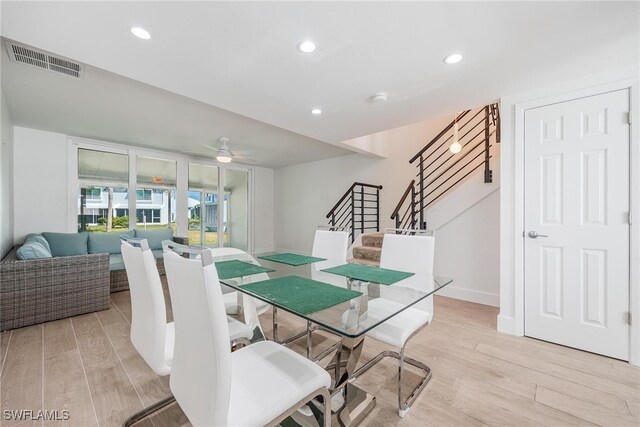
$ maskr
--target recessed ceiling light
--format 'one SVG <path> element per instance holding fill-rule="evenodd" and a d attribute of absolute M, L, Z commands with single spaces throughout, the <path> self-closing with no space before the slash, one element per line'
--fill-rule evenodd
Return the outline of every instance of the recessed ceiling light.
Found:
<path fill-rule="evenodd" d="M 297 46 L 297 47 L 300 52 L 307 53 L 311 53 L 315 51 L 316 49 L 316 45 L 313 41 L 307 40 L 300 42 Z"/>
<path fill-rule="evenodd" d="M 315 108 L 311 110 L 311 114 L 316 115 L 320 115 L 322 114 L 322 110 L 318 108 Z"/>
<path fill-rule="evenodd" d="M 140 27 L 135 27 L 131 28 L 131 33 L 137 37 L 144 40 L 149 40 L 151 37 L 150 33 L 144 29 Z"/>
<path fill-rule="evenodd" d="M 449 64 L 454 64 L 460 62 L 462 59 L 462 55 L 458 54 L 453 54 L 446 56 L 443 60 L 444 63 Z"/>
<path fill-rule="evenodd" d="M 380 103 L 385 102 L 388 100 L 388 96 L 387 93 L 382 92 L 378 92 L 380 93 L 377 93 L 370 98 L 372 102 L 376 103 Z"/>

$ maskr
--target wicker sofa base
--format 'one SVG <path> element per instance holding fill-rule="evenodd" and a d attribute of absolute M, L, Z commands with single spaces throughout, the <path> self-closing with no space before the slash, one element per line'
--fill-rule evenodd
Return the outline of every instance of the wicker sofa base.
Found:
<path fill-rule="evenodd" d="M 114 270 L 110 271 L 110 293 L 122 291 L 129 290 L 129 286 L 128 281 L 126 270 Z M 162 258 L 155 259 L 159 274 L 161 275 L 165 275 L 164 263 Z"/>
<path fill-rule="evenodd" d="M 8 330 L 87 313 L 108 309 L 110 301 L 109 290 L 109 261 L 108 254 L 93 254 L 22 261 L 16 259 L 17 246 L 0 263 L 0 331 Z"/>
<path fill-rule="evenodd" d="M 117 292 L 122 291 L 129 290 L 128 278 L 127 277 L 126 270 L 122 269 L 123 270 L 116 270 L 110 271 L 110 292 Z M 165 275 L 164 263 L 162 258 L 157 258 L 156 261 L 157 268 L 160 275 Z M 184 237 L 174 236 L 173 239 L 174 242 L 184 245 L 188 245 L 189 241 L 188 237 Z"/>

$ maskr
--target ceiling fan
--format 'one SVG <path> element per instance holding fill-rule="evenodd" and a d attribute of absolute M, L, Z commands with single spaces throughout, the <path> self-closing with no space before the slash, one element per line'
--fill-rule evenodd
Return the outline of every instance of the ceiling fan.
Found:
<path fill-rule="evenodd" d="M 216 152 L 216 160 L 222 163 L 228 163 L 234 160 L 238 160 L 245 163 L 257 163 L 256 159 L 249 158 L 245 156 L 245 152 L 235 151 L 231 151 L 228 145 L 230 139 L 226 137 L 221 137 L 217 140 L 221 143 L 221 147 L 215 147 L 204 143 L 200 145 Z"/>

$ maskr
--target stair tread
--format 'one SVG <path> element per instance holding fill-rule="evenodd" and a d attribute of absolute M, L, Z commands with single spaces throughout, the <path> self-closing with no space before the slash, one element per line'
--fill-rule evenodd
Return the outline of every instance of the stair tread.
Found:
<path fill-rule="evenodd" d="M 379 261 L 381 254 L 381 247 L 362 246 L 358 246 L 353 248 L 353 256 L 355 259 L 359 259 L 373 261 Z"/>
<path fill-rule="evenodd" d="M 368 260 L 353 258 L 346 261 L 350 262 L 349 263 L 365 265 L 374 266 L 379 266 L 379 261 Z"/>
<path fill-rule="evenodd" d="M 376 232 L 378 233 L 373 233 L 367 234 L 362 236 L 362 246 L 369 247 L 381 247 L 384 237 L 384 233 L 382 232 Z"/>

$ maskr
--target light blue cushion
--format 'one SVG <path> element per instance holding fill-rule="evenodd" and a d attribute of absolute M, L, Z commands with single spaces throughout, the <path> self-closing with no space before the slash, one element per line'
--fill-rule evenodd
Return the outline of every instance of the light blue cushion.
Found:
<path fill-rule="evenodd" d="M 114 254 L 121 253 L 121 244 L 120 235 L 126 235 L 132 238 L 134 234 L 133 231 L 123 231 L 119 232 L 112 232 L 108 233 L 92 232 L 88 234 L 88 253 L 105 253 Z"/>
<path fill-rule="evenodd" d="M 147 239 L 149 246 L 150 250 L 157 250 L 162 249 L 162 240 L 172 240 L 173 236 L 173 232 L 171 228 L 164 228 L 162 229 L 154 229 L 150 230 L 140 229 L 135 229 L 135 237 L 139 239 Z"/>
<path fill-rule="evenodd" d="M 109 270 L 111 271 L 120 270 L 124 270 L 125 266 L 122 254 L 111 254 L 109 257 Z"/>
<path fill-rule="evenodd" d="M 45 232 L 41 234 L 47 241 L 50 246 L 52 257 L 83 255 L 88 254 L 88 232 L 74 233 L 59 233 Z"/>
<path fill-rule="evenodd" d="M 43 245 L 49 254 L 51 254 L 51 250 L 49 245 L 47 241 L 41 234 L 35 233 L 29 233 L 25 238 L 24 244 L 31 241 L 35 241 Z"/>
<path fill-rule="evenodd" d="M 32 240 L 33 241 L 28 242 L 23 245 L 17 250 L 16 255 L 17 259 L 22 260 L 26 260 L 48 258 L 52 257 L 51 253 L 40 243 Z"/>
<path fill-rule="evenodd" d="M 159 250 L 152 250 L 152 252 L 155 258 L 158 259 L 163 257 L 163 250 L 161 249 Z"/>

